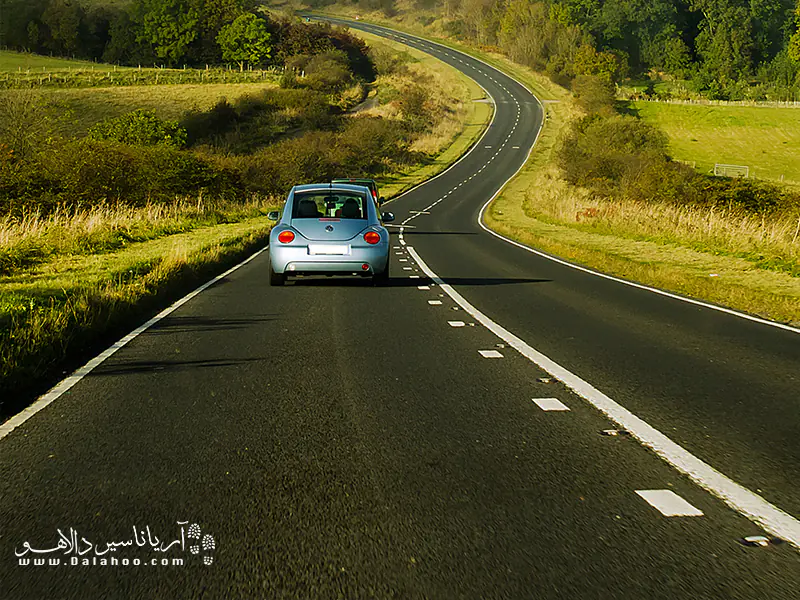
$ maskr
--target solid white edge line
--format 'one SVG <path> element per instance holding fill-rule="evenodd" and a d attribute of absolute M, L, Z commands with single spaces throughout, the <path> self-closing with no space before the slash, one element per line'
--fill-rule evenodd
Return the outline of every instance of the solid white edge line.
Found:
<path fill-rule="evenodd" d="M 464 310 L 498 337 L 539 367 L 563 383 L 579 396 L 583 398 L 673 467 L 688 477 L 699 486 L 720 499 L 730 507 L 759 525 L 766 531 L 782 539 L 800 549 L 800 521 L 729 478 L 695 456 L 587 382 L 536 350 L 521 339 L 490 319 L 471 304 L 452 287 L 436 275 L 423 260 L 412 246 L 408 250 L 425 274 L 438 285 Z"/>
<path fill-rule="evenodd" d="M 42 410 L 69 390 L 82 379 L 111 356 L 145 331 L 216 283 L 248 263 L 267 250 L 266 245 L 243 261 L 207 282 L 174 303 L 143 324 L 126 335 L 57 384 L 47 392 L 41 396 L 32 404 L 11 418 L 0 426 L 0 441 L 29 419 Z"/>
<path fill-rule="evenodd" d="M 483 221 L 484 214 L 490 204 L 502 190 L 502 187 L 482 208 L 478 217 L 478 223 L 482 229 L 505 242 L 559 264 L 602 278 L 673 299 L 710 309 L 754 322 L 796 333 L 800 333 L 800 329 L 790 325 L 758 317 L 737 311 L 733 309 L 715 305 L 699 300 L 682 296 L 663 290 L 620 278 L 571 263 L 563 259 L 548 254 L 506 237 L 488 228 Z"/>

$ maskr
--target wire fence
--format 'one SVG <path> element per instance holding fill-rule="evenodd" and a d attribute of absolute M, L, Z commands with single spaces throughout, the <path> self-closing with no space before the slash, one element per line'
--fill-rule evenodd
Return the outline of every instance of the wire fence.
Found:
<path fill-rule="evenodd" d="M 282 68 L 274 67 L 266 69 L 251 69 L 241 70 L 237 67 L 197 69 L 133 68 L 112 68 L 103 64 L 102 68 L 88 67 L 73 67 L 50 69 L 43 67 L 39 69 L 19 69 L 15 71 L 0 72 L 0 89 L 16 89 L 49 87 L 74 88 L 127 86 L 183 84 L 199 84 L 277 82 L 282 72 Z"/>
<path fill-rule="evenodd" d="M 693 105 L 722 106 L 766 107 L 781 108 L 800 108 L 800 101 L 771 101 L 767 100 L 763 101 L 749 100 L 736 101 L 726 100 L 690 99 L 659 99 L 640 97 L 634 97 L 631 95 L 627 100 L 633 100 L 639 102 L 646 102 L 666 104 Z"/>

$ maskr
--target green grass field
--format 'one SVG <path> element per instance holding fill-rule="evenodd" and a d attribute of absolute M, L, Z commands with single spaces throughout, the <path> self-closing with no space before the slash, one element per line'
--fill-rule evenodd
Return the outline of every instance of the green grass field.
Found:
<path fill-rule="evenodd" d="M 670 136 L 670 148 L 673 158 L 696 163 L 697 170 L 707 172 L 713 169 L 715 163 L 749 165 L 751 177 L 800 184 L 800 109 L 750 106 L 718 106 L 671 104 L 651 102 L 633 102 L 632 105 L 642 119 L 658 126 Z"/>
<path fill-rule="evenodd" d="M 179 119 L 188 109 L 208 110 L 223 97 L 231 101 L 247 94 L 255 94 L 266 89 L 277 87 L 272 83 L 238 83 L 236 84 L 200 84 L 113 87 L 103 88 L 62 89 L 45 88 L 41 92 L 45 100 L 56 108 L 60 114 L 69 116 L 60 120 L 62 124 L 61 130 L 63 134 L 80 136 L 85 135 L 89 128 L 96 123 L 108 118 L 112 118 L 142 108 L 155 110 L 159 117 L 166 119 Z M 14 89 L 0 93 L 15 93 Z"/>
<path fill-rule="evenodd" d="M 113 70 L 115 66 L 88 61 L 76 60 L 10 51 L 0 51 L 0 72 L 35 70 L 44 71 L 83 70 L 87 69 L 108 70 Z M 126 67 L 116 67 L 117 70 L 122 70 Z"/>

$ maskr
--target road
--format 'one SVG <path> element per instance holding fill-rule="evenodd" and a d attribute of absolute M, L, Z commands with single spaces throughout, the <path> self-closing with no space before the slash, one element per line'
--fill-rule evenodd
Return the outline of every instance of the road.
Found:
<path fill-rule="evenodd" d="M 124 345 L 57 399 L 0 439 L 0 598 L 662 598 L 800 598 L 800 554 L 793 544 L 800 507 L 800 428 L 798 388 L 799 334 L 605 279 L 519 248 L 489 234 L 477 223 L 480 209 L 523 162 L 542 122 L 541 106 L 523 86 L 473 58 L 396 32 L 395 38 L 428 51 L 476 79 L 495 101 L 495 118 L 476 147 L 450 170 L 388 205 L 405 227 L 394 243 L 391 286 L 375 289 L 359 281 L 305 280 L 276 289 L 268 286 L 265 251 L 178 307 Z M 743 537 L 777 533 L 790 541 L 763 547 L 742 545 Z M 622 427 L 594 406 L 618 413 L 633 435 L 601 433 Z M 58 566 L 33 566 L 34 558 L 61 560 Z M 117 559 L 148 564 L 92 564 Z M 184 566 L 159 564 L 183 557 Z M 755 520 L 767 519 L 768 534 Z"/>

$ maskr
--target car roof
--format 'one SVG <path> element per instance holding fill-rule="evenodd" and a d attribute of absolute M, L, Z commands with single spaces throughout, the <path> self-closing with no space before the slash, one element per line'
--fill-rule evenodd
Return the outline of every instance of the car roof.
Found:
<path fill-rule="evenodd" d="M 316 183 L 314 184 L 307 184 L 297 185 L 293 188 L 295 192 L 335 190 L 357 192 L 363 193 L 365 186 L 357 184 L 332 183 Z"/>

